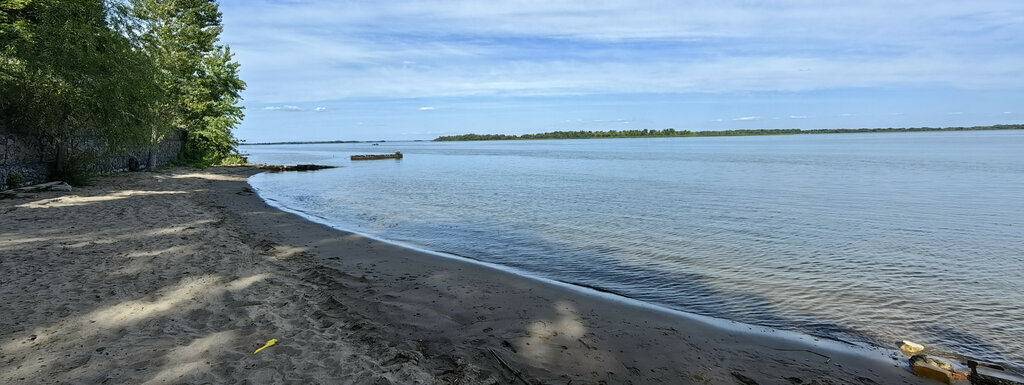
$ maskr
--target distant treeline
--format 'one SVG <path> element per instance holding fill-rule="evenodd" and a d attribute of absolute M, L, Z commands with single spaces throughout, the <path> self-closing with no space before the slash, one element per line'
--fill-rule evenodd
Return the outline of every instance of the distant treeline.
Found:
<path fill-rule="evenodd" d="M 666 137 L 696 137 L 782 135 L 852 133 L 887 132 L 957 131 L 988 130 L 1005 130 L 1024 129 L 1024 123 L 1014 125 L 1004 125 L 936 128 L 928 127 L 906 128 L 871 128 L 849 129 L 816 129 L 812 130 L 790 129 L 752 129 L 713 131 L 700 131 L 678 130 L 670 128 L 661 130 L 653 129 L 634 130 L 586 131 L 558 131 L 534 134 L 513 135 L 497 134 L 470 134 L 438 137 L 433 141 L 473 141 L 496 140 L 572 139 L 617 138 Z"/>
<path fill-rule="evenodd" d="M 300 141 L 278 142 L 268 142 L 246 143 L 241 143 L 244 145 L 280 145 L 303 144 L 328 144 L 351 143 L 369 143 L 371 142 L 353 141 L 333 140 L 335 141 Z"/>

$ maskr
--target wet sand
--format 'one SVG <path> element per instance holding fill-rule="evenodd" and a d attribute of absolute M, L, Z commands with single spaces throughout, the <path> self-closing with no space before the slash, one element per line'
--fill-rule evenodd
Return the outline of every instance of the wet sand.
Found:
<path fill-rule="evenodd" d="M 44 192 L 33 198 L 0 200 L 0 383 L 186 383 L 523 384 L 927 384 L 906 369 L 906 358 L 891 350 L 849 348 L 839 343 L 673 313 L 591 292 L 523 277 L 482 265 L 415 251 L 329 228 L 267 206 L 246 184 L 246 177 L 260 171 L 251 167 L 224 167 L 201 170 L 175 169 L 151 173 L 130 173 L 97 179 L 93 185 L 67 192 Z M 256 355 L 252 352 L 272 338 L 279 342 Z"/>

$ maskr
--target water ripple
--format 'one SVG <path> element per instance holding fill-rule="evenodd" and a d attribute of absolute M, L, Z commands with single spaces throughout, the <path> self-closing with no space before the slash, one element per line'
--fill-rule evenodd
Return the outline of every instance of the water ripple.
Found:
<path fill-rule="evenodd" d="M 314 173 L 261 174 L 250 179 L 262 195 L 352 230 L 513 267 L 544 277 L 601 289 L 675 309 L 828 337 L 887 345 L 902 338 L 920 341 L 936 349 L 1004 364 L 1024 373 L 1024 259 L 1024 137 L 1022 132 L 835 135 L 779 137 L 464 143 L 388 143 L 374 150 L 404 152 L 402 162 L 339 163 L 346 167 Z M 306 146 L 265 146 L 245 148 L 256 162 L 304 163 L 308 159 L 338 159 L 367 150 L 358 144 Z"/>

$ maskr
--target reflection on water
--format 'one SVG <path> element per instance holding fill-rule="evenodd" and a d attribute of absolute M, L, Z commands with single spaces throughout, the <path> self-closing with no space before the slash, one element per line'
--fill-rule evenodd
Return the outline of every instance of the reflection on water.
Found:
<path fill-rule="evenodd" d="M 856 134 L 745 137 L 453 143 L 410 142 L 370 144 L 246 146 L 253 162 L 335 164 L 344 168 L 307 173 L 259 174 L 250 180 L 264 198 L 327 220 L 341 228 L 517 268 L 544 277 L 594 287 L 679 310 L 830 337 L 888 345 L 907 338 L 949 351 L 1024 368 L 1024 243 L 1024 131 L 985 132 Z M 350 154 L 402 151 L 406 159 L 350 163 Z"/>

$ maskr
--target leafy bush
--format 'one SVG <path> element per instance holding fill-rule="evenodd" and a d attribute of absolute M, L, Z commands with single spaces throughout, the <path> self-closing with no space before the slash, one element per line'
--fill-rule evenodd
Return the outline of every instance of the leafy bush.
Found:
<path fill-rule="evenodd" d="M 89 152 L 77 152 L 68 156 L 61 173 L 57 175 L 57 179 L 65 182 L 73 186 L 81 186 L 88 185 L 92 178 L 93 174 L 91 169 L 96 159 L 96 155 Z"/>
<path fill-rule="evenodd" d="M 21 187 L 22 182 L 22 178 L 20 174 L 11 172 L 7 175 L 5 179 L 5 183 L 6 189 L 12 189 L 16 188 Z"/>
<path fill-rule="evenodd" d="M 221 160 L 221 165 L 244 165 L 249 163 L 246 158 L 238 154 L 231 154 Z"/>

